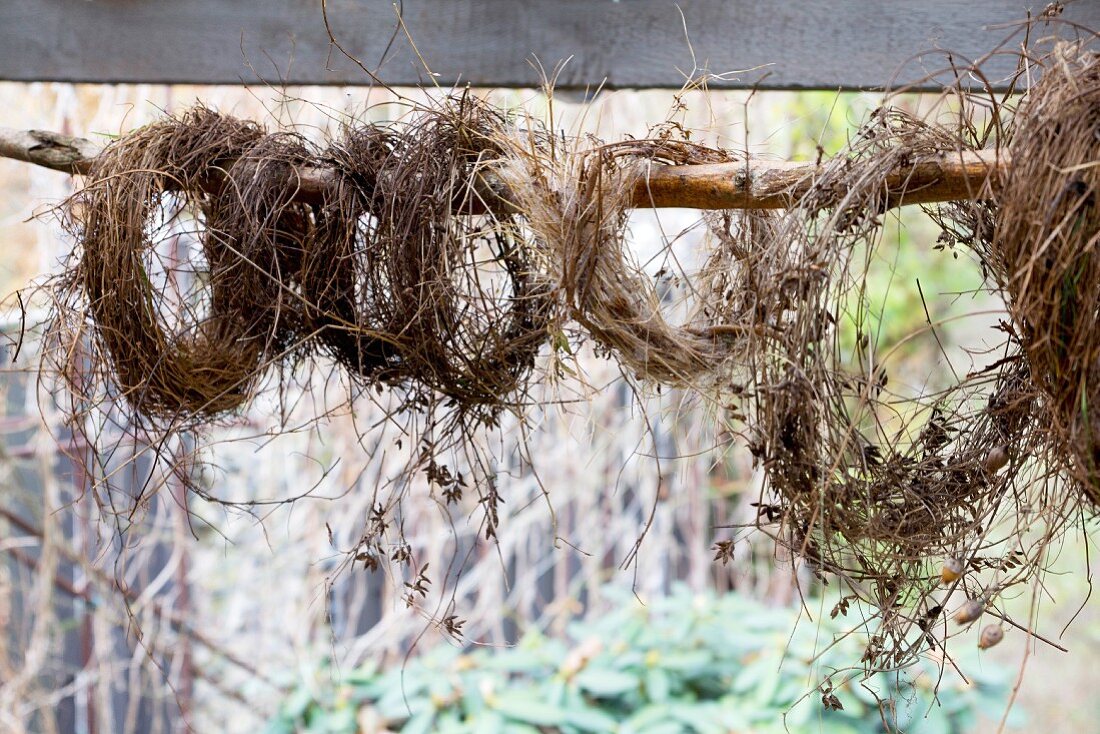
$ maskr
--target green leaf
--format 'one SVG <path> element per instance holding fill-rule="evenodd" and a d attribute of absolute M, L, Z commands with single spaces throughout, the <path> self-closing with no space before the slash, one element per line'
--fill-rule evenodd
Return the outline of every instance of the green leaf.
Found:
<path fill-rule="evenodd" d="M 270 721 L 269 721 L 264 730 L 264 734 L 295 734 L 295 724 L 293 720 L 284 716 L 280 716 Z"/>
<path fill-rule="evenodd" d="M 452 709 L 438 711 L 434 724 L 434 731 L 438 734 L 465 734 L 471 730 L 470 725 L 462 721 L 458 712 Z"/>
<path fill-rule="evenodd" d="M 666 722 L 664 723 L 656 723 L 643 729 L 639 729 L 639 734 L 684 734 L 684 729 L 682 724 L 677 722 Z"/>
<path fill-rule="evenodd" d="M 672 720 L 670 706 L 666 704 L 658 704 L 645 706 L 638 711 L 624 722 L 624 728 L 630 728 L 631 730 L 640 731 L 657 723 Z"/>
<path fill-rule="evenodd" d="M 434 711 L 429 699 L 419 697 L 424 692 L 420 691 L 409 693 L 407 698 L 402 693 L 400 685 L 396 684 L 376 703 L 375 708 L 382 717 L 388 720 L 404 720 L 425 712 Z"/>
<path fill-rule="evenodd" d="M 719 708 L 712 704 L 693 704 L 675 703 L 670 708 L 670 712 L 673 718 L 678 721 L 689 730 L 702 734 L 724 734 L 727 730 L 723 723 Z"/>
<path fill-rule="evenodd" d="M 840 720 L 822 721 L 821 728 L 817 730 L 822 734 L 865 734 L 869 731 L 881 731 L 881 722 L 875 723 L 875 729 L 868 729 L 866 725 L 862 726 L 858 726 L 848 721 Z M 913 730 L 912 734 L 924 734 L 919 730 Z M 783 731 L 783 727 L 779 727 L 778 731 Z M 815 731 L 811 727 L 810 731 Z"/>
<path fill-rule="evenodd" d="M 574 680 L 578 687 L 587 692 L 598 697 L 612 697 L 639 690 L 639 681 L 636 676 L 623 672 L 607 668 L 587 668 L 579 673 Z"/>
<path fill-rule="evenodd" d="M 497 734 L 504 731 L 507 722 L 501 714 L 495 711 L 487 710 L 476 716 L 468 719 L 468 730 L 480 734 Z"/>
<path fill-rule="evenodd" d="M 304 687 L 298 687 L 290 696 L 287 700 L 283 708 L 284 715 L 296 721 L 301 719 L 310 705 L 314 701 L 312 693 Z"/>
<path fill-rule="evenodd" d="M 658 668 L 654 668 L 646 671 L 645 684 L 646 694 L 651 701 L 661 703 L 668 701 L 670 694 L 671 684 L 670 677 L 665 670 Z"/>
<path fill-rule="evenodd" d="M 690 672 L 704 667 L 713 661 L 713 655 L 705 650 L 674 653 L 669 653 L 662 656 L 660 663 L 662 667 L 670 670 L 685 671 Z"/>
<path fill-rule="evenodd" d="M 499 700 L 494 703 L 493 709 L 513 721 L 538 726 L 559 726 L 565 719 L 562 709 L 558 707 L 533 698 L 511 696 L 506 693 L 500 693 Z"/>
<path fill-rule="evenodd" d="M 949 718 L 939 711 L 934 710 L 925 717 L 916 717 L 905 730 L 908 731 L 919 732 L 919 734 L 954 734 L 954 728 L 951 724 Z"/>
<path fill-rule="evenodd" d="M 824 709 L 819 698 L 814 695 L 809 698 L 801 701 L 785 711 L 783 721 L 785 725 L 795 731 L 802 731 L 804 727 L 809 727 L 815 718 L 821 720 Z"/>
<path fill-rule="evenodd" d="M 353 685 L 360 685 L 374 682 L 379 676 L 379 672 L 375 664 L 371 663 L 359 668 L 352 670 L 345 674 L 343 678 L 344 682 Z"/>
<path fill-rule="evenodd" d="M 355 710 L 347 705 L 332 712 L 327 722 L 327 731 L 337 734 L 356 734 L 358 727 Z"/>
<path fill-rule="evenodd" d="M 536 727 L 525 724 L 511 722 L 504 725 L 503 734 L 541 734 L 540 730 Z"/>
<path fill-rule="evenodd" d="M 600 709 L 592 707 L 579 707 L 581 708 L 565 709 L 564 714 L 564 722 L 584 732 L 612 732 L 619 726 L 616 718 Z"/>
<path fill-rule="evenodd" d="M 410 718 L 401 730 L 402 734 L 428 734 L 433 731 L 435 716 L 435 712 L 429 710 L 423 711 Z"/>
<path fill-rule="evenodd" d="M 566 701 L 569 691 L 569 687 L 563 678 L 557 676 L 550 681 L 545 690 L 544 698 L 547 703 L 558 706 L 562 706 Z"/>
<path fill-rule="evenodd" d="M 765 664 L 757 666 L 757 673 L 756 684 L 751 695 L 751 699 L 761 705 L 768 705 L 773 702 L 782 676 L 771 660 Z"/>

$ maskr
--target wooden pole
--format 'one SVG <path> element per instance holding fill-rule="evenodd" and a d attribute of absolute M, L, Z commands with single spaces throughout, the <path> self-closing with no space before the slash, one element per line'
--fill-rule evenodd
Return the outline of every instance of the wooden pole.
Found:
<path fill-rule="evenodd" d="M 30 130 L 18 130 L 0 127 L 0 157 L 13 159 L 72 174 L 85 173 L 89 167 L 92 160 L 102 148 L 87 139 L 68 136 L 46 131 Z"/>
<path fill-rule="evenodd" d="M 654 164 L 634 192 L 633 203 L 636 208 L 775 209 L 790 207 L 809 189 L 823 169 L 814 163 L 748 161 L 727 163 L 677 166 Z M 898 193 L 891 201 L 897 205 L 984 198 L 996 191 L 1010 163 L 1007 153 L 1001 150 L 945 153 L 934 159 L 924 159 L 900 167 L 887 178 L 887 186 Z M 0 156 L 22 161 L 72 174 L 85 174 L 101 148 L 90 140 L 43 131 L 23 131 L 0 127 Z M 318 202 L 335 173 L 326 168 L 300 168 L 288 185 L 296 188 L 295 199 Z"/>

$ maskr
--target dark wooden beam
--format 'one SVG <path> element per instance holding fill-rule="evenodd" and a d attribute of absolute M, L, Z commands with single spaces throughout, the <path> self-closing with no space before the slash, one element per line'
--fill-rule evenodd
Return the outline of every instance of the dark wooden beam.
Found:
<path fill-rule="evenodd" d="M 960 60 L 976 58 L 995 46 L 1008 31 L 983 28 L 1024 18 L 1028 5 L 1040 12 L 1044 3 L 1015 0 L 465 0 L 403 0 L 404 25 L 435 77 L 430 76 L 396 22 L 392 0 L 328 0 L 330 22 L 341 44 L 392 85 L 471 83 L 476 86 L 532 86 L 540 82 L 533 61 L 550 70 L 560 61 L 571 58 L 557 79 L 562 88 L 582 88 L 606 82 L 609 87 L 679 87 L 695 64 L 723 77 L 710 82 L 713 87 L 750 87 L 761 81 L 770 88 L 875 88 L 909 83 L 945 66 L 943 53 L 923 53 L 935 48 L 952 49 Z M 0 80 L 85 82 L 274 83 L 365 84 L 370 80 L 362 70 L 330 46 L 318 0 L 1 0 L 0 5 Z M 1100 1 L 1067 2 L 1063 18 L 1100 29 Z M 1014 68 L 1014 60 L 1006 55 L 985 67 L 992 79 L 1004 80 Z M 1070 31 L 1063 25 L 1038 29 L 1041 35 Z"/>

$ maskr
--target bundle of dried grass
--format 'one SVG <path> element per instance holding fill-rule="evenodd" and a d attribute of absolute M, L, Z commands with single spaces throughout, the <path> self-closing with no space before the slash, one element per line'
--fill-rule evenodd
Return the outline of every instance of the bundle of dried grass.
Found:
<path fill-rule="evenodd" d="M 866 493 L 866 481 L 884 455 L 879 445 L 888 442 L 878 410 L 887 379 L 876 359 L 863 303 L 857 301 L 853 312 L 851 295 L 863 287 L 864 271 L 878 237 L 883 215 L 899 192 L 888 186 L 887 177 L 900 160 L 938 157 L 958 146 L 958 140 L 899 111 L 882 107 L 860 131 L 851 147 L 824 167 L 822 174 L 781 224 L 770 246 L 770 281 L 758 287 L 783 294 L 784 302 L 765 322 L 778 336 L 768 349 L 757 380 L 757 436 L 754 449 L 767 466 L 772 487 L 790 502 L 799 518 L 794 524 L 806 530 L 820 528 L 827 537 L 840 532 L 848 543 L 878 539 L 876 513 L 896 503 Z M 855 364 L 845 353 L 840 333 L 846 328 L 855 328 Z M 901 496 L 900 502 L 923 504 L 922 498 Z M 936 516 L 924 517 L 930 526 L 943 526 Z M 823 505 L 821 492 L 830 498 Z"/>
<path fill-rule="evenodd" d="M 520 401 L 536 355 L 547 339 L 551 304 L 544 284 L 529 262 L 530 250 L 515 216 L 494 210 L 478 189 L 479 174 L 502 156 L 501 141 L 510 139 L 506 118 L 470 96 L 462 96 L 399 128 L 349 127 L 326 155 L 341 173 L 318 215 L 318 232 L 305 261 L 302 277 L 304 297 L 321 330 L 317 336 L 321 345 L 357 378 L 404 387 L 411 405 L 427 405 L 437 393 L 481 421 L 492 422 L 501 409 Z"/>
<path fill-rule="evenodd" d="M 386 322 L 382 315 L 362 308 L 364 282 L 383 267 L 373 243 L 372 203 L 382 165 L 392 153 L 396 142 L 392 131 L 373 126 L 344 129 L 343 138 L 323 154 L 335 163 L 339 174 L 328 192 L 328 197 L 319 211 L 316 237 L 303 258 L 300 276 L 303 296 L 310 323 L 317 332 L 319 344 L 355 375 L 370 379 L 391 364 L 400 367 L 397 345 L 387 341 L 383 332 Z"/>
<path fill-rule="evenodd" d="M 548 274 L 566 313 L 640 380 L 694 388 L 717 402 L 738 394 L 749 399 L 750 446 L 768 475 L 759 523 L 820 572 L 841 577 L 852 593 L 881 609 L 882 625 L 864 662 L 873 668 L 901 666 L 943 639 L 930 631 L 943 609 L 940 590 L 930 580 L 942 558 L 962 558 L 973 570 L 994 570 L 996 582 L 971 573 L 958 583 L 970 596 L 992 602 L 1003 589 L 1032 577 L 1041 566 L 1043 541 L 1015 549 L 1010 567 L 1004 567 L 1005 545 L 1028 531 L 1020 521 L 1034 504 L 1048 508 L 1048 538 L 1063 531 L 1073 506 L 1042 478 L 1053 476 L 1048 464 L 1022 462 L 1016 452 L 1022 446 L 1045 446 L 1044 411 L 1017 343 L 1008 340 L 1003 359 L 944 392 L 914 400 L 893 393 L 873 342 L 865 291 L 868 266 L 880 237 L 884 214 L 900 201 L 908 183 L 895 177 L 899 168 L 976 149 L 981 143 L 965 109 L 954 129 L 926 122 L 896 109 L 881 108 L 859 132 L 849 148 L 827 163 L 785 217 L 727 212 L 709 217 L 716 250 L 692 287 L 701 305 L 691 326 L 674 326 L 666 320 L 653 282 L 631 263 L 625 243 L 626 216 L 648 159 L 683 160 L 652 141 L 565 151 L 529 145 L 497 167 L 496 173 L 533 234 L 539 268 Z M 968 203 L 940 220 L 959 229 L 990 209 L 986 203 Z"/>
<path fill-rule="evenodd" d="M 743 324 L 735 320 L 719 289 L 724 287 L 717 258 L 710 269 L 712 282 L 699 294 L 696 324 L 674 326 L 665 317 L 656 285 L 632 259 L 626 233 L 627 218 L 639 180 L 643 180 L 648 163 L 684 164 L 732 160 L 728 152 L 675 140 L 655 138 L 583 149 L 580 141 L 528 145 L 512 144 L 511 155 L 494 170 L 497 178 L 504 186 L 515 209 L 523 214 L 524 226 L 532 232 L 538 270 L 550 281 L 564 312 L 622 365 L 627 374 L 640 381 L 712 391 L 725 376 L 730 360 L 745 353 L 730 347 L 731 340 L 748 333 Z"/>
<path fill-rule="evenodd" d="M 206 421 L 237 409 L 248 400 L 270 360 L 294 342 L 295 319 L 285 317 L 280 269 L 293 268 L 294 251 L 308 232 L 308 221 L 290 204 L 284 178 L 265 176 L 271 167 L 291 164 L 302 157 L 293 143 L 269 139 L 258 126 L 198 108 L 179 118 L 147 126 L 115 142 L 96 159 L 85 187 L 69 202 L 67 223 L 82 245 L 76 265 L 60 285 L 62 300 L 71 306 L 56 332 L 63 342 L 62 356 L 76 363 L 63 367 L 66 375 L 87 372 L 86 360 L 140 416 L 155 421 Z M 205 287 L 187 291 L 178 282 L 198 271 L 185 272 L 185 259 L 202 256 L 206 259 Z M 211 194 L 212 173 L 227 171 L 230 184 Z M 197 238 L 200 252 L 185 253 L 182 242 Z"/>
<path fill-rule="evenodd" d="M 1100 224 L 1092 210 L 1096 179 L 1098 90 L 1095 55 L 1077 46 L 1044 58 L 1045 76 L 1028 94 L 1012 128 L 1013 177 L 998 202 L 989 194 L 939 207 L 932 214 L 945 229 L 941 241 L 974 249 L 994 287 L 1003 293 L 1014 322 L 1001 324 L 1005 339 L 993 364 L 965 376 L 947 390 L 915 399 L 895 394 L 871 334 L 872 320 L 865 303 L 866 273 L 880 235 L 881 217 L 900 193 L 887 174 L 899 161 L 930 159 L 1005 141 L 1007 107 L 995 105 L 992 125 L 981 132 L 972 120 L 974 110 L 966 98 L 954 126 L 933 125 L 888 107 L 877 110 L 846 151 L 831 161 L 779 227 L 770 247 L 774 287 L 789 294 L 788 316 L 768 325 L 773 333 L 755 380 L 752 450 L 767 471 L 768 487 L 760 502 L 763 527 L 778 525 L 778 538 L 818 571 L 840 578 L 853 596 L 871 602 L 881 615 L 863 663 L 873 669 L 892 669 L 937 646 L 953 633 L 940 623 L 950 590 L 958 588 L 977 609 L 994 607 L 1004 590 L 1031 580 L 1045 567 L 1049 545 L 1072 527 L 1079 505 L 1078 484 L 1095 497 L 1089 404 L 1095 389 L 1097 350 L 1095 283 L 1100 273 L 1090 269 Z M 941 580 L 937 572 L 945 560 L 960 570 Z"/>
<path fill-rule="evenodd" d="M 934 159 L 959 149 L 958 137 L 895 109 L 879 108 L 845 151 L 825 166 L 806 194 L 782 222 L 769 245 L 768 273 L 759 287 L 784 299 L 763 323 L 771 333 L 756 374 L 751 449 L 768 473 L 768 492 L 760 501 L 764 525 L 778 521 L 779 539 L 817 570 L 841 577 L 853 593 L 884 613 L 877 647 L 865 661 L 874 668 L 903 664 L 924 641 L 914 643 L 909 633 L 918 622 L 927 628 L 929 610 L 936 606 L 928 580 L 933 560 L 953 555 L 972 541 L 990 506 L 998 503 L 1006 485 L 984 476 L 980 464 L 984 451 L 1003 440 L 978 426 L 989 417 L 972 411 L 974 385 L 960 385 L 950 394 L 910 408 L 911 417 L 898 421 L 897 397 L 888 389 L 888 376 L 876 351 L 865 295 L 867 269 L 880 235 L 883 216 L 904 189 L 890 184 L 889 175 L 901 161 Z"/>
<path fill-rule="evenodd" d="M 1075 44 L 1063 44 L 1044 60 L 1042 79 L 1030 89 L 1015 118 L 1010 150 L 1016 161 L 1004 188 L 996 221 L 996 235 L 984 253 L 985 263 L 1006 295 L 1006 301 L 1038 390 L 1049 405 L 1052 437 L 1065 448 L 1046 451 L 1043 458 L 1075 478 L 1091 502 L 1100 505 L 1100 411 L 1100 339 L 1100 255 L 1096 252 L 1100 243 L 1100 56 Z"/>

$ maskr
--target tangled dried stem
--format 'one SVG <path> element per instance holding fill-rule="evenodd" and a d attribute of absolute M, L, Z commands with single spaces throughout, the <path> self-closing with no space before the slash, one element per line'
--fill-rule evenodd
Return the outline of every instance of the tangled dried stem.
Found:
<path fill-rule="evenodd" d="M 528 260 L 529 250 L 514 216 L 505 213 L 455 214 L 455 209 L 486 209 L 477 189 L 478 171 L 500 158 L 507 122 L 500 114 L 470 97 L 462 97 L 399 130 L 351 125 L 327 154 L 341 172 L 339 182 L 318 213 L 319 235 L 313 242 L 302 274 L 303 294 L 318 323 L 326 324 L 318 336 L 320 343 L 357 378 L 404 386 L 418 403 L 437 392 L 464 409 L 485 411 L 481 418 L 488 421 L 520 393 L 546 336 L 550 305 L 546 290 Z"/>
<path fill-rule="evenodd" d="M 264 186 L 264 172 L 302 157 L 300 146 L 266 136 L 258 126 L 198 108 L 181 117 L 147 126 L 117 141 L 95 160 L 85 187 L 70 202 L 68 224 L 81 241 L 79 262 L 62 285 L 62 299 L 87 309 L 91 354 L 81 348 L 85 324 L 61 337 L 68 342 L 62 353 L 74 359 L 103 362 L 113 384 L 137 414 L 155 420 L 205 420 L 235 410 L 247 402 L 269 362 L 293 341 L 294 320 L 283 313 L 284 296 L 280 271 L 290 268 L 309 225 L 281 187 Z M 208 265 L 206 288 L 189 293 L 155 280 L 179 280 L 182 252 L 165 251 L 195 236 Z M 206 193 L 205 181 L 215 169 L 226 169 L 230 183 L 217 195 Z"/>
<path fill-rule="evenodd" d="M 1070 472 L 1093 503 L 1100 503 L 1100 414 L 1093 406 L 1100 405 L 1100 279 L 1100 97 L 1100 57 L 1073 44 L 1059 45 L 1045 62 L 1043 77 L 1028 93 L 1016 116 L 1010 151 L 1020 157 L 1006 183 L 996 221 L 996 233 L 984 260 L 1006 295 L 1006 303 L 1026 354 L 1035 385 L 1049 404 L 1052 431 L 1066 448 L 1045 457 Z"/>
<path fill-rule="evenodd" d="M 798 185 L 805 192 L 785 215 L 725 212 L 707 216 L 714 251 L 688 287 L 696 305 L 684 324 L 673 323 L 661 288 L 632 257 L 627 240 L 628 213 L 653 162 L 675 165 L 736 160 L 732 153 L 691 144 L 665 127 L 646 140 L 610 144 L 555 136 L 462 94 L 391 126 L 351 124 L 321 153 L 293 134 L 273 133 L 202 109 L 144 128 L 113 144 L 95 163 L 86 188 L 70 202 L 71 226 L 81 243 L 80 259 L 63 280 L 57 326 L 78 411 L 97 403 L 86 374 L 95 374 L 142 419 L 165 432 L 238 412 L 274 365 L 291 368 L 306 355 L 325 355 L 343 369 L 356 388 L 397 389 L 402 409 L 425 417 L 411 469 L 459 494 L 463 476 L 436 461 L 440 451 L 458 446 L 478 455 L 473 434 L 509 411 L 522 415 L 544 350 L 567 348 L 572 323 L 637 381 L 695 389 L 720 405 L 743 403 L 752 450 L 767 475 L 759 522 L 815 568 L 842 578 L 852 594 L 875 604 L 883 621 L 864 662 L 871 667 L 899 666 L 943 639 L 932 632 L 944 604 L 936 570 L 944 557 L 963 566 L 951 581 L 984 604 L 1043 569 L 1046 546 L 1067 528 L 1081 494 L 1097 501 L 1100 420 L 1089 407 L 1100 399 L 1096 242 L 1100 236 L 1100 63 L 1086 48 L 1061 47 L 1045 59 L 1046 72 L 1016 116 L 1009 150 L 1016 165 L 999 201 L 989 192 L 933 210 L 948 244 L 971 247 L 1010 309 L 999 358 L 938 393 L 915 397 L 894 392 L 872 337 L 866 275 L 882 232 L 883 218 L 910 185 L 896 171 L 1005 142 L 1007 108 L 995 103 L 996 125 L 981 133 L 966 102 L 951 128 L 885 106 L 874 113 L 845 151 Z M 313 166 L 337 171 L 320 201 L 300 202 L 285 185 L 292 172 Z M 391 507 L 380 507 L 363 542 L 380 558 Z M 492 535 L 496 487 L 488 469 L 479 485 Z M 178 287 L 178 265 L 195 257 L 191 289 Z M 189 253 L 173 246 L 182 238 L 198 246 Z"/>

